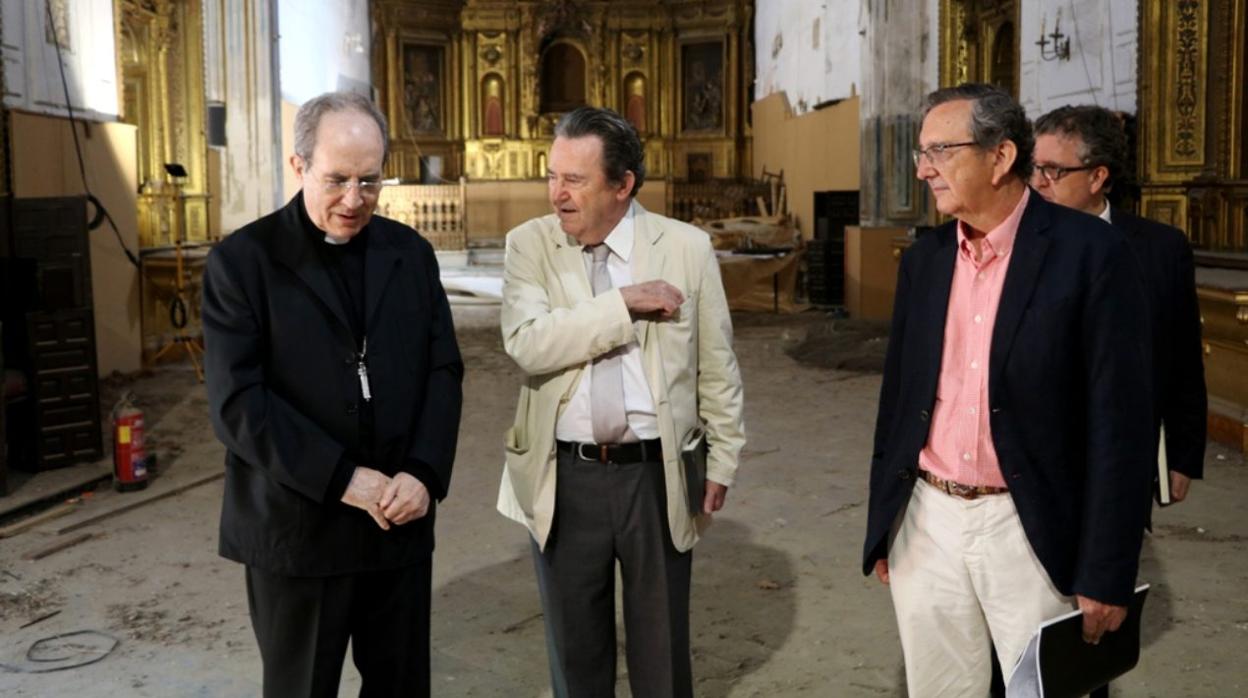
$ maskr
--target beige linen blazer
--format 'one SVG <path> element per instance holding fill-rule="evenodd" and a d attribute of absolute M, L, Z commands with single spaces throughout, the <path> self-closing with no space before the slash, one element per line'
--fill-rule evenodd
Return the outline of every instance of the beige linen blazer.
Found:
<path fill-rule="evenodd" d="M 554 516 L 556 481 L 556 421 L 570 399 L 588 361 L 617 347 L 639 339 L 646 378 L 655 404 L 663 453 L 669 526 L 674 546 L 682 552 L 691 549 L 708 519 L 690 514 L 681 451 L 695 447 L 704 428 L 708 444 L 707 477 L 715 482 L 732 486 L 745 439 L 742 417 L 743 390 L 732 342 L 731 321 L 718 267 L 708 235 L 693 226 L 649 212 L 634 201 L 635 242 L 631 264 L 635 284 L 660 278 L 679 288 L 687 298 L 674 319 L 667 321 L 632 320 L 618 289 L 594 297 L 585 267 L 581 245 L 563 232 L 554 214 L 526 222 L 507 234 L 501 321 L 504 349 L 528 376 L 521 389 L 514 424 L 505 434 L 505 462 L 498 502 L 499 512 L 525 525 L 544 550 Z"/>

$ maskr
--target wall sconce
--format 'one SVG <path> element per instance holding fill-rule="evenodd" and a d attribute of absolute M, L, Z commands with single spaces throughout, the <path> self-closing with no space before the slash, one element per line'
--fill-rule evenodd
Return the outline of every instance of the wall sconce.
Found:
<path fill-rule="evenodd" d="M 1046 36 L 1045 31 L 1045 18 L 1042 16 L 1041 38 L 1034 43 L 1040 48 L 1040 57 L 1046 61 L 1059 60 L 1070 61 L 1070 39 L 1060 31 L 1061 8 L 1058 8 L 1054 31 Z"/>

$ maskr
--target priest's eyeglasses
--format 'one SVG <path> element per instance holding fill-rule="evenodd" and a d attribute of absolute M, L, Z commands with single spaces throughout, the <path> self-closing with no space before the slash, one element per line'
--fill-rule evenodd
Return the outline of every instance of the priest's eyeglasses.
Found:
<path fill-rule="evenodd" d="M 918 168 L 925 157 L 932 166 L 943 164 L 951 155 L 950 150 L 956 148 L 977 145 L 976 141 L 966 141 L 968 142 L 946 143 L 940 143 L 931 145 L 926 148 L 914 149 L 912 151 L 913 163 Z"/>
<path fill-rule="evenodd" d="M 385 183 L 379 179 L 364 179 L 360 180 L 352 179 L 330 178 L 321 180 L 321 184 L 325 194 L 344 195 L 353 188 L 358 190 L 360 196 L 366 198 L 374 198 L 378 196 Z"/>

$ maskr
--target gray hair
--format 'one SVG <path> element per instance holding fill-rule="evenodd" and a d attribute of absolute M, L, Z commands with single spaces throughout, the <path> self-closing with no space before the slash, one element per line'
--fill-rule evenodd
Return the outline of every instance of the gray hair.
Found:
<path fill-rule="evenodd" d="M 1035 125 L 1036 135 L 1059 135 L 1078 138 L 1081 142 L 1078 151 L 1078 156 L 1083 166 L 1105 166 L 1109 172 L 1110 184 L 1126 176 L 1128 153 L 1128 140 L 1121 117 L 1106 108 L 1092 105 L 1073 106 L 1067 105 L 1054 110 L 1037 119 Z"/>
<path fill-rule="evenodd" d="M 294 125 L 294 152 L 307 163 L 311 163 L 316 144 L 316 134 L 322 117 L 329 113 L 348 112 L 353 111 L 371 117 L 378 126 L 383 142 L 383 165 L 388 157 L 389 144 L 387 124 L 385 117 L 376 105 L 368 98 L 359 94 L 350 92 L 328 92 L 320 95 L 304 103 L 297 112 Z"/>
<path fill-rule="evenodd" d="M 638 133 L 631 123 L 612 110 L 592 107 L 580 107 L 564 115 L 555 125 L 555 137 L 572 138 L 596 136 L 602 141 L 604 169 L 609 182 L 622 183 L 626 174 L 631 171 L 636 179 L 629 195 L 635 197 L 644 182 L 646 173 L 644 158 L 645 153 Z"/>
<path fill-rule="evenodd" d="M 953 87 L 941 88 L 929 94 L 925 101 L 923 118 L 936 106 L 949 102 L 965 100 L 972 101 L 971 137 L 980 148 L 992 148 L 1007 140 L 1013 142 L 1017 150 L 1017 157 L 1010 170 L 1024 182 L 1030 179 L 1033 168 L 1034 137 L 1031 125 L 1022 106 L 1007 92 L 993 85 L 978 83 L 966 83 Z"/>

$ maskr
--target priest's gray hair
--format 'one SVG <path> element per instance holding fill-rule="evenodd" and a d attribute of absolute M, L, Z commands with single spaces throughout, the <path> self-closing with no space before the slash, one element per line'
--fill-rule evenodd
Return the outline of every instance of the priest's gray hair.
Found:
<path fill-rule="evenodd" d="M 386 118 L 372 100 L 362 95 L 351 92 L 328 92 L 320 95 L 304 103 L 296 113 L 294 128 L 294 152 L 307 163 L 311 163 L 316 144 L 316 134 L 322 117 L 330 113 L 354 111 L 371 117 L 378 126 L 383 142 L 383 165 L 388 156 L 389 142 Z"/>

